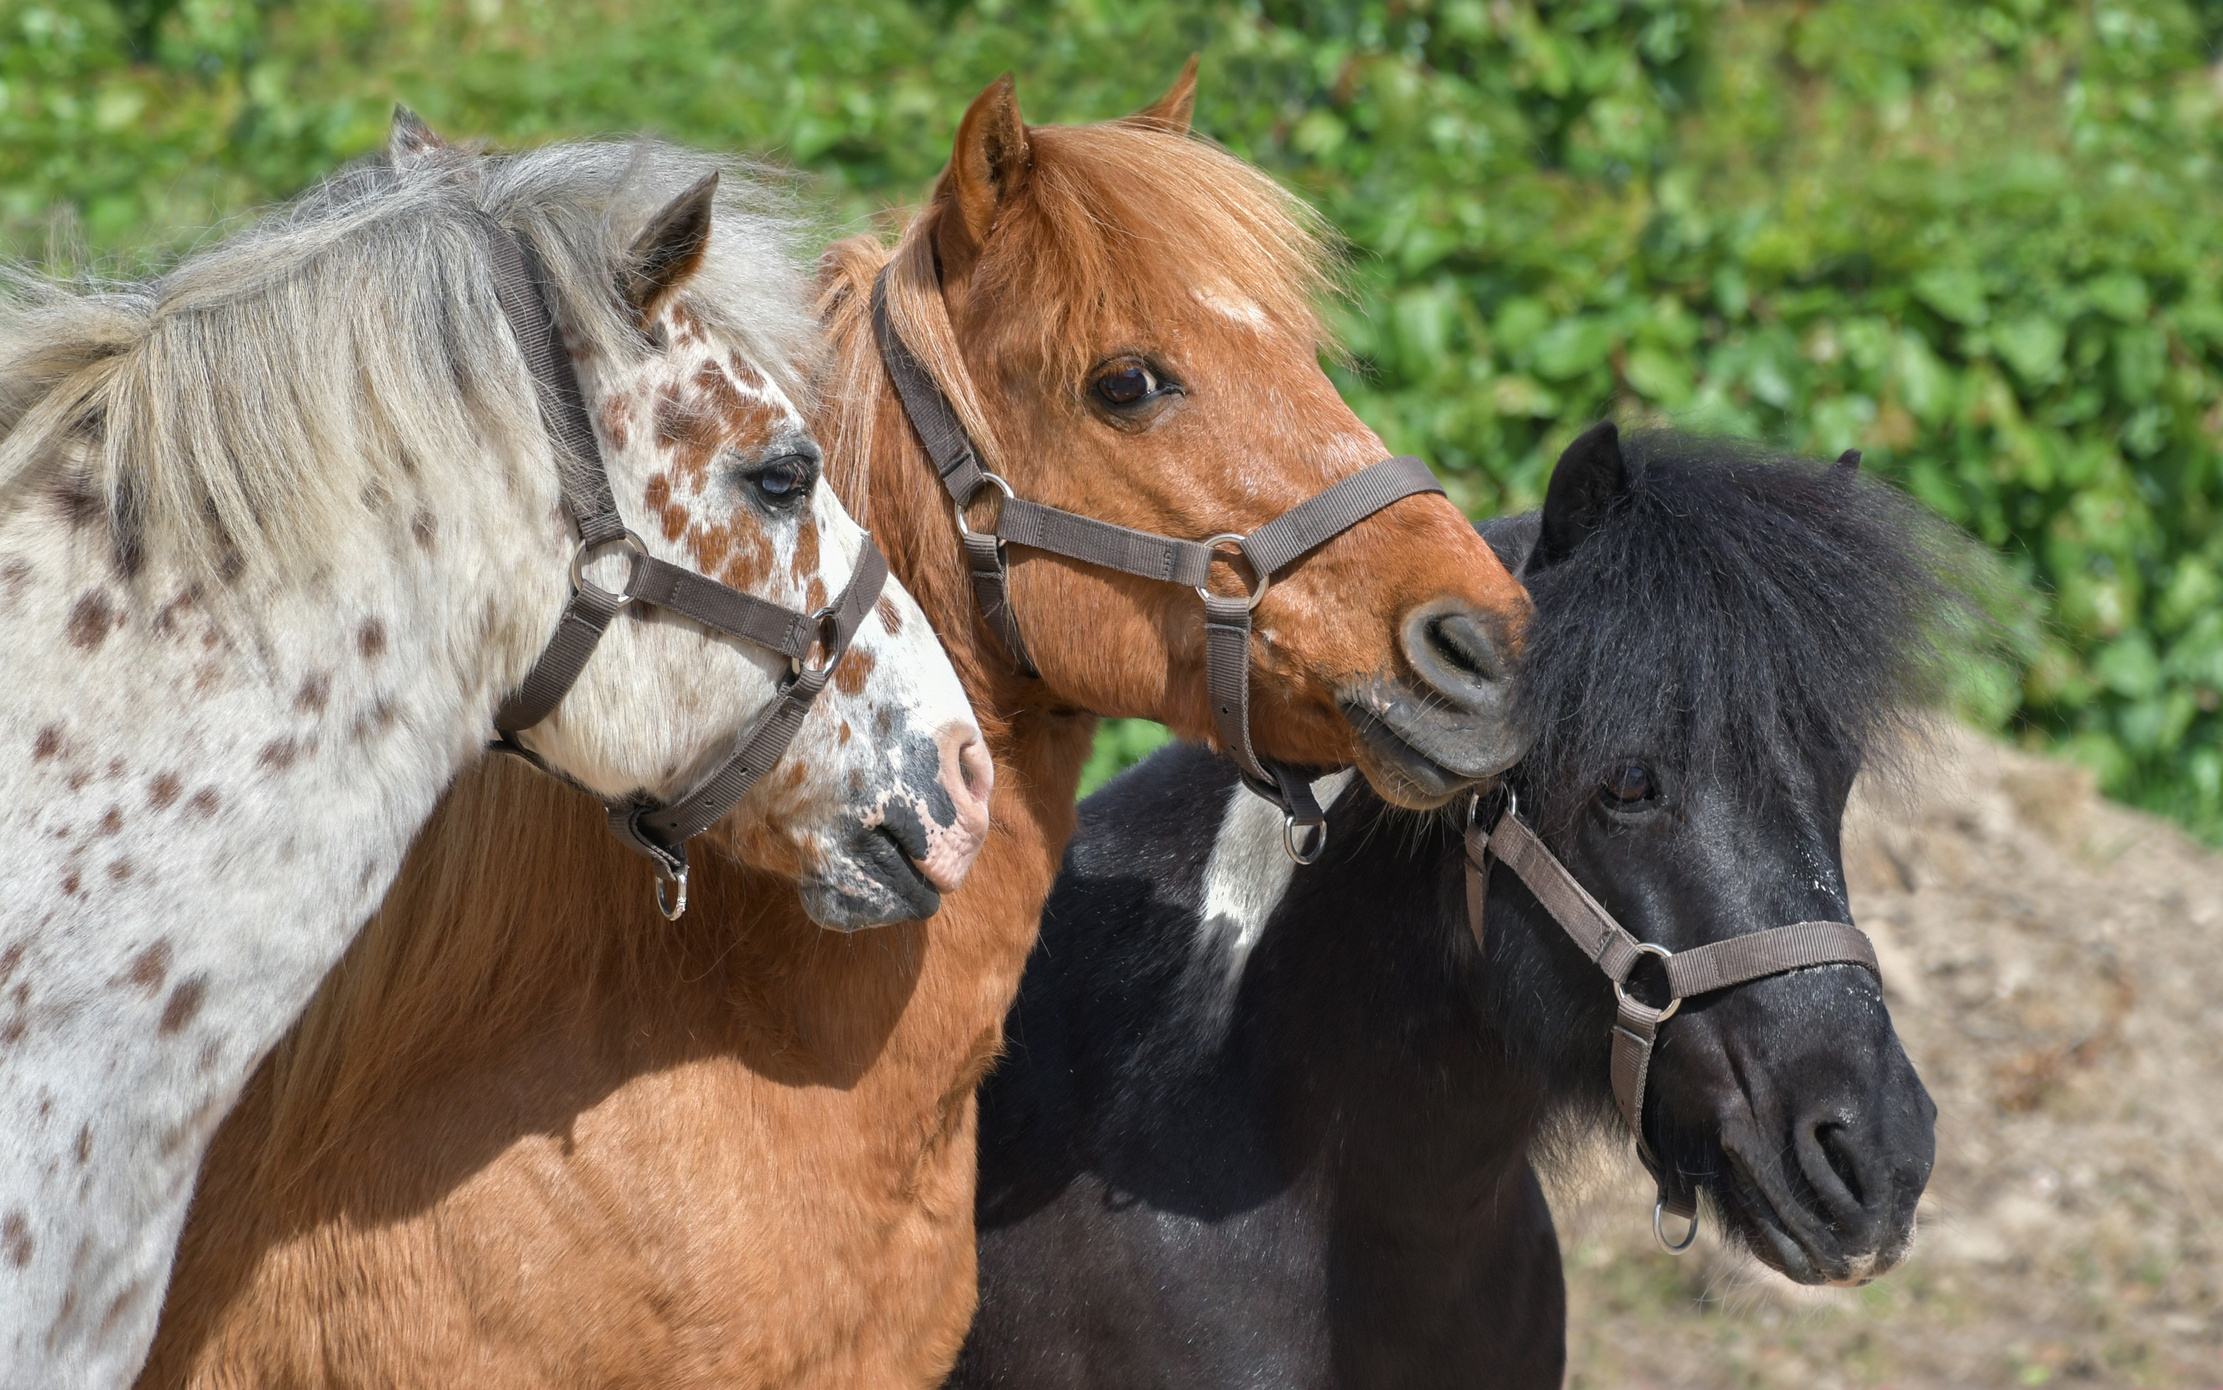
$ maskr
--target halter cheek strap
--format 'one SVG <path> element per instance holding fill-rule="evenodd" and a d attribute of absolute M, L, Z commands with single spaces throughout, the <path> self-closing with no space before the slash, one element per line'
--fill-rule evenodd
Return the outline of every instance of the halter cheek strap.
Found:
<path fill-rule="evenodd" d="M 1278 572 L 1327 541 L 1405 497 L 1444 491 L 1422 460 L 1407 456 L 1380 461 L 1333 485 L 1248 535 L 1228 533 L 1197 542 L 1127 528 L 1018 497 L 1001 477 L 985 469 L 953 405 L 896 330 L 887 308 L 887 268 L 874 281 L 871 310 L 879 353 L 903 408 L 954 504 L 961 543 L 977 606 L 1022 677 L 1039 677 L 1010 599 L 1006 546 L 1018 544 L 1150 580 L 1192 587 L 1202 600 L 1205 623 L 1207 689 L 1216 731 L 1250 789 L 1283 810 L 1286 848 L 1299 863 L 1312 863 L 1326 847 L 1326 820 L 1304 772 L 1258 757 L 1250 741 L 1249 684 L 1252 614 Z M 1215 553 L 1224 547 L 1240 551 L 1257 582 L 1248 594 L 1223 597 L 1210 592 L 1207 582 Z M 993 533 L 976 533 L 966 524 L 966 507 L 991 486 L 1004 496 Z"/>
<path fill-rule="evenodd" d="M 1491 857 L 1508 865 L 1585 956 L 1609 979 L 1617 1001 L 1612 1033 L 1611 1082 L 1618 1107 L 1659 1190 L 1654 1215 L 1655 1236 L 1673 1253 L 1687 1249 L 1697 1230 L 1697 1192 L 1685 1175 L 1663 1163 L 1647 1141 L 1641 1119 L 1650 1063 L 1661 1026 L 1677 1012 L 1683 999 L 1808 967 L 1837 964 L 1860 965 L 1880 979 L 1880 967 L 1870 939 L 1851 923 L 1812 920 L 1732 937 L 1680 952 L 1639 940 L 1623 928 L 1523 822 L 1511 797 L 1492 829 L 1484 830 L 1477 818 L 1478 797 L 1470 803 L 1465 839 L 1468 922 L 1478 948 L 1486 946 L 1484 910 Z M 1658 959 L 1664 968 L 1670 1000 L 1657 1009 L 1634 996 L 1627 987 L 1630 974 L 1645 955 Z M 1691 1223 L 1681 1244 L 1669 1244 L 1661 1228 L 1663 1212 Z"/>
<path fill-rule="evenodd" d="M 632 602 L 664 608 L 724 634 L 789 658 L 790 674 L 730 759 L 670 806 L 623 804 L 610 808 L 611 829 L 624 843 L 651 860 L 658 872 L 657 900 L 669 918 L 686 911 L 687 841 L 719 819 L 777 764 L 886 583 L 886 561 L 867 536 L 843 594 L 816 613 L 806 614 L 759 598 L 657 558 L 623 524 L 570 357 L 564 349 L 545 299 L 537 262 L 530 248 L 490 219 L 486 224 L 496 298 L 524 356 L 556 455 L 564 509 L 581 537 L 570 568 L 572 589 L 554 634 L 525 678 L 496 711 L 494 747 L 554 772 L 515 737 L 548 717 L 577 680 L 613 617 Z M 631 554 L 626 577 L 617 590 L 605 590 L 585 579 L 584 567 L 599 554 L 620 546 Z M 677 883 L 677 902 L 666 902 L 666 882 Z"/>

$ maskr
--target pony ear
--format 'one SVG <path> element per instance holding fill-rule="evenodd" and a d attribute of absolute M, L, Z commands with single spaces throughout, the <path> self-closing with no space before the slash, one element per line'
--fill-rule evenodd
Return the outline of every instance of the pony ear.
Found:
<path fill-rule="evenodd" d="M 1849 476 L 1857 472 L 1862 458 L 1862 452 L 1857 449 L 1847 449 L 1834 463 L 1831 471 Z"/>
<path fill-rule="evenodd" d="M 1627 490 L 1627 473 L 1619 443 L 1617 426 L 1606 420 L 1577 437 L 1560 456 L 1549 481 L 1537 543 L 1530 559 L 1530 570 L 1542 570 L 1567 558 L 1601 523 L 1610 505 Z"/>
<path fill-rule="evenodd" d="M 1153 104 L 1125 118 L 1122 123 L 1184 135 L 1190 130 L 1194 106 L 1199 57 L 1192 53 L 1172 86 Z"/>
<path fill-rule="evenodd" d="M 629 248 L 626 266 L 618 273 L 620 295 L 636 314 L 639 326 L 645 329 L 655 318 L 665 301 L 700 268 L 709 243 L 719 174 L 715 170 L 688 188 L 657 213 Z"/>
<path fill-rule="evenodd" d="M 1000 212 L 1025 186 L 1031 174 L 1031 150 L 1016 98 L 1013 77 L 1005 72 L 975 99 L 962 119 L 955 138 L 951 160 L 936 189 L 936 203 L 946 205 L 936 227 L 936 245 L 945 278 L 963 280 L 995 226 Z"/>
<path fill-rule="evenodd" d="M 448 142 L 441 138 L 409 107 L 396 103 L 390 125 L 388 143 L 389 159 L 397 169 L 408 168 L 429 154 L 450 149 Z"/>

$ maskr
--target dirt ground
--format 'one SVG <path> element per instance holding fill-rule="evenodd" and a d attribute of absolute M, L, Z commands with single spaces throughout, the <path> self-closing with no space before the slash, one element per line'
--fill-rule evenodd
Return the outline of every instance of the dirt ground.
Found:
<path fill-rule="evenodd" d="M 1707 1241 L 1678 1261 L 1651 1246 L 1648 1186 L 1634 1165 L 1561 1181 L 1558 1210 L 1570 1281 L 1570 1387 L 1953 1387 L 2070 1384 L 2223 1388 L 2223 860 L 2164 823 L 2099 799 L 2078 770 L 1951 732 L 1918 770 L 1921 792 L 1885 791 L 1858 797 L 1845 842 L 1855 915 L 1876 940 L 1895 1023 L 1939 1107 L 1937 1171 L 1922 1205 L 1922 1233 L 1907 1264 L 1861 1291 L 1802 1290 Z"/>

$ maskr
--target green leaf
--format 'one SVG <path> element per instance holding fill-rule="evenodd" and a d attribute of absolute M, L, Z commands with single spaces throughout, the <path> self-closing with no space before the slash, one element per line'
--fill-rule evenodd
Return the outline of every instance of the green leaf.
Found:
<path fill-rule="evenodd" d="M 1912 288 L 1917 297 L 1942 316 L 1954 322 L 1971 326 L 1981 325 L 1987 320 L 1988 311 L 1983 280 L 1974 270 L 1960 267 L 1940 267 L 1920 272 L 1912 280 Z"/>

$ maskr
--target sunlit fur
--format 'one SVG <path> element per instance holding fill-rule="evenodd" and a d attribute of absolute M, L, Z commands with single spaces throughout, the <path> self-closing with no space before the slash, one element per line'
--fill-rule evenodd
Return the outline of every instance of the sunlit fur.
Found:
<path fill-rule="evenodd" d="M 1151 715 L 1198 735 L 1209 729 L 1196 595 L 1031 555 L 1016 559 L 1015 593 L 1044 681 L 1021 681 L 982 624 L 960 566 L 951 509 L 880 367 L 865 306 L 887 250 L 855 240 L 830 251 L 820 277 L 834 362 L 815 424 L 832 476 L 948 647 L 995 755 L 994 827 L 974 873 L 933 918 L 838 938 L 779 900 L 775 880 L 699 855 L 696 907 L 674 928 L 601 885 L 628 867 L 576 812 L 531 818 L 529 846 L 470 834 L 513 795 L 498 770 L 463 782 L 415 855 L 449 862 L 409 872 L 389 911 L 328 988 L 311 1027 L 352 1015 L 328 1042 L 302 1032 L 299 1062 L 275 1062 L 221 1139 L 147 1384 L 615 1383 L 821 1387 L 935 1386 L 953 1361 L 973 1310 L 973 1087 L 989 1065 L 1065 838 L 1096 712 Z M 1006 83 L 969 112 L 952 169 L 899 243 L 895 293 L 906 330 L 1015 486 L 1029 496 L 1113 521 L 1192 538 L 1250 529 L 1387 451 L 1337 397 L 1318 360 L 1316 243 L 1290 200 L 1254 171 L 1165 127 L 1032 128 L 1031 176 L 998 213 L 974 156 Z M 1412 605 L 1450 595 L 1497 619 L 1514 647 L 1527 601 L 1448 501 L 1410 498 L 1291 569 L 1264 604 L 1254 660 L 1255 732 L 1270 755 L 1348 760 L 1354 740 L 1333 698 L 1346 679 L 1402 670 L 1397 623 Z M 1092 412 L 1073 378 L 1102 355 L 1139 349 L 1169 358 L 1190 378 L 1188 406 L 1147 429 L 1114 428 Z M 395 1006 L 354 985 L 460 930 L 488 943 L 445 998 Z M 526 922 L 547 933 L 545 947 L 518 941 Z"/>
<path fill-rule="evenodd" d="M 575 541 L 562 513 L 551 439 L 516 339 L 494 300 L 489 218 L 537 247 L 623 519 L 664 560 L 703 567 L 710 534 L 762 560 L 747 586 L 794 605 L 847 579 L 861 536 L 827 488 L 775 516 L 731 478 L 736 466 L 807 446 L 802 413 L 816 343 L 787 225 L 742 167 L 654 145 L 574 145 L 491 159 L 430 141 L 354 168 L 248 230 L 141 284 L 70 286 L 15 276 L 0 323 L 0 980 L 0 1222 L 10 1261 L 0 1277 L 0 1384 L 118 1385 L 141 1365 L 204 1146 L 250 1074 L 375 907 L 443 787 L 483 756 L 494 714 L 556 629 Z M 839 918 L 883 920 L 845 854 L 863 802 L 937 795 L 937 737 L 972 729 L 963 695 L 918 612 L 894 587 L 792 757 L 742 816 L 778 815 L 772 842 L 804 885 L 838 885 Z M 676 795 L 729 752 L 768 706 L 788 665 L 680 618 L 631 612 L 617 621 L 556 713 L 520 736 L 567 779 L 614 798 Z M 728 176 L 705 245 L 646 321 L 616 293 L 646 231 L 718 170 Z M 693 407 L 687 434 L 713 438 L 721 464 L 684 477 L 688 441 L 651 426 L 665 403 Z M 647 871 L 637 859 L 618 872 L 645 900 Z M 565 789 L 568 814 L 599 817 L 594 801 Z M 846 736 L 887 718 L 876 742 Z"/>
<path fill-rule="evenodd" d="M 1552 1390 L 1564 1381 L 1566 1308 L 1558 1242 L 1536 1169 L 1630 1143 L 1609 1085 L 1613 989 L 1505 865 L 1491 874 L 1481 949 L 1468 919 L 1462 815 L 1411 816 L 1356 785 L 1334 801 L 1324 859 L 1292 872 L 1225 761 L 1169 748 L 1086 802 L 981 1108 L 980 1313 L 951 1387 L 1473 1386 Z M 1850 920 L 1837 831 L 1854 772 L 1885 758 L 1938 695 L 1948 655 L 1980 649 L 1995 573 L 1980 548 L 1885 483 L 1718 440 L 1639 434 L 1614 456 L 1611 500 L 1562 513 L 1571 546 L 1540 567 L 1537 514 L 1481 526 L 1537 599 L 1522 700 L 1540 738 L 1507 780 L 1577 879 L 1638 938 L 1679 950 L 1798 920 Z M 1796 971 L 1689 1000 L 1660 1033 L 1644 1110 L 1653 1146 L 1708 1194 L 1704 1220 L 1803 1282 L 1863 1282 L 1902 1259 L 1933 1156 L 1933 1107 L 1896 1039 L 1878 981 L 1854 966 Z M 1629 762 L 1645 765 L 1658 797 L 1642 806 L 1615 805 L 1603 787 Z M 1568 451 L 1598 458 L 1596 431 Z"/>

